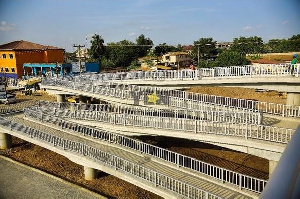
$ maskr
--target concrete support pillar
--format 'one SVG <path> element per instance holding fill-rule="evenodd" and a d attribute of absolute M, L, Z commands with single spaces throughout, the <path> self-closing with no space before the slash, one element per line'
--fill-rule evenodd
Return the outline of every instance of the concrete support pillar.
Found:
<path fill-rule="evenodd" d="M 86 103 L 86 97 L 81 95 L 79 95 L 79 103 Z"/>
<path fill-rule="evenodd" d="M 89 167 L 84 167 L 84 170 L 85 180 L 92 180 L 97 178 L 97 170 Z"/>
<path fill-rule="evenodd" d="M 300 106 L 300 93 L 287 93 L 287 101 L 286 103 L 287 105 Z"/>
<path fill-rule="evenodd" d="M 0 133 L 0 149 L 4 149 L 2 150 L 8 149 L 12 147 L 12 136 L 9 134 L 4 133 Z"/>
<path fill-rule="evenodd" d="M 269 160 L 269 179 L 270 179 L 278 163 L 278 161 Z"/>
<path fill-rule="evenodd" d="M 57 95 L 57 102 L 64 102 L 65 98 L 65 95 L 61 94 L 57 94 L 56 97 Z"/>

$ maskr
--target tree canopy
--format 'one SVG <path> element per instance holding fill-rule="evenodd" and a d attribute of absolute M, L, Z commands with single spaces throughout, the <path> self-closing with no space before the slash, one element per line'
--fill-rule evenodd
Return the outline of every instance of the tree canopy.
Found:
<path fill-rule="evenodd" d="M 91 43 L 91 47 L 89 51 L 90 56 L 92 60 L 100 63 L 103 55 L 105 54 L 105 52 L 104 39 L 100 36 L 98 34 L 94 34 L 92 37 Z"/>
<path fill-rule="evenodd" d="M 145 37 L 142 33 L 136 40 L 137 48 L 138 52 L 137 52 L 139 57 L 142 57 L 147 55 L 149 51 L 152 47 L 153 45 L 153 41 L 149 38 L 145 38 Z"/>
<path fill-rule="evenodd" d="M 195 41 L 192 49 L 192 55 L 191 53 L 192 58 L 194 61 L 198 61 L 198 54 L 199 56 L 199 61 L 201 60 L 205 60 L 205 61 L 209 59 L 215 58 L 217 54 L 216 43 L 217 42 L 213 41 L 213 38 L 200 38 L 199 40 Z"/>
<path fill-rule="evenodd" d="M 264 45 L 263 41 L 261 37 L 254 36 L 252 37 L 246 37 L 234 38 L 233 43 L 230 48 L 233 52 L 234 51 L 244 54 L 256 54 L 263 53 L 264 51 Z"/>

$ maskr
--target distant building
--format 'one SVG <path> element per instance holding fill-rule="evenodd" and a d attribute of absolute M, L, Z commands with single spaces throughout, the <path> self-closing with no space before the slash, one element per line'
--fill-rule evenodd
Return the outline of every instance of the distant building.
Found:
<path fill-rule="evenodd" d="M 184 45 L 183 47 L 183 51 L 188 52 L 190 54 L 191 54 L 193 49 L 193 45 Z"/>
<path fill-rule="evenodd" d="M 192 61 L 192 60 L 189 55 L 189 53 L 185 52 L 170 52 L 168 53 L 163 55 L 162 60 L 162 61 L 165 65 L 166 66 L 170 66 L 179 68 L 180 67 L 189 66 Z"/>
<path fill-rule="evenodd" d="M 64 49 L 51 46 L 46 46 L 26 41 L 20 40 L 22 41 L 14 41 L 6 44 L 0 45 L 0 76 L 15 78 L 20 78 L 25 74 L 29 74 L 32 72 L 30 67 L 23 69 L 23 63 L 57 63 L 62 64 L 64 60 Z"/>
<path fill-rule="evenodd" d="M 81 58 L 83 60 L 90 58 L 88 50 L 85 48 L 81 48 L 79 52 L 79 50 L 76 50 L 76 56 L 77 58 Z"/>
<path fill-rule="evenodd" d="M 229 49 L 230 47 L 233 43 L 234 42 L 217 42 L 215 46 L 217 47 L 215 48 L 224 49 Z"/>

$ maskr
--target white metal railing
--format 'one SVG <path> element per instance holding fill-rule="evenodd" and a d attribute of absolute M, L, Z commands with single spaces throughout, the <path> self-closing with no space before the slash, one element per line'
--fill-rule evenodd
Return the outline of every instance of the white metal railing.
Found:
<path fill-rule="evenodd" d="M 162 109 L 146 107 L 135 106 L 123 105 L 99 104 L 62 103 L 42 101 L 40 101 L 38 105 L 41 108 L 45 109 L 53 108 L 71 110 L 89 111 L 90 114 L 97 114 L 98 111 L 105 112 L 115 112 L 119 114 L 124 113 L 128 115 L 160 117 L 183 118 L 197 120 L 205 120 L 212 121 L 237 123 L 262 124 L 262 112 L 253 112 L 241 110 L 236 111 L 231 109 L 221 110 L 216 110 L 210 105 L 200 107 L 203 110 L 187 109 Z"/>
<path fill-rule="evenodd" d="M 139 95 L 139 102 L 145 102 L 147 97 L 147 93 L 156 92 L 159 96 L 165 100 L 161 103 L 164 105 L 180 108 L 201 110 L 201 107 L 209 105 L 215 106 L 215 108 L 222 108 L 226 107 L 230 109 L 239 109 L 251 111 L 259 111 L 265 113 L 287 117 L 300 117 L 300 106 L 295 106 L 280 104 L 265 102 L 260 102 L 256 100 L 252 100 L 227 97 L 195 93 L 185 91 L 165 89 L 157 87 L 149 87 L 139 86 L 123 85 L 111 83 L 104 83 L 100 84 L 87 79 L 84 75 L 82 80 L 79 80 L 70 81 L 65 79 L 44 79 L 42 83 L 47 85 L 56 86 L 62 86 L 69 89 L 82 91 L 94 94 L 97 94 L 122 99 L 133 100 L 135 95 Z"/>
<path fill-rule="evenodd" d="M 260 193 L 263 189 L 267 181 L 253 177 L 245 175 L 220 167 L 180 154 L 149 144 L 124 136 L 106 131 L 92 128 L 90 127 L 73 122 L 67 121 L 60 118 L 53 116 L 50 112 L 50 115 L 44 114 L 35 110 L 25 109 L 25 116 L 40 120 L 40 121 L 54 124 L 61 127 L 61 128 L 70 130 L 81 133 L 85 136 L 88 136 L 112 143 L 144 153 L 150 155 L 177 165 L 183 167 L 199 172 L 212 177 L 221 181 L 230 183 L 245 189 Z"/>
<path fill-rule="evenodd" d="M 86 75 L 87 78 L 99 81 L 105 81 L 128 80 L 179 80 L 192 79 L 215 78 L 222 78 L 243 77 L 247 76 L 251 77 L 264 76 L 292 75 L 298 76 L 299 72 L 299 64 L 294 65 L 295 70 L 291 70 L 291 64 L 263 64 L 261 65 L 254 65 L 234 66 L 224 67 L 206 68 L 202 68 L 195 70 L 175 70 L 153 71 L 142 71 L 124 72 L 110 73 L 92 74 Z"/>
<path fill-rule="evenodd" d="M 99 121 L 116 125 L 131 126 L 159 129 L 172 130 L 177 131 L 199 133 L 238 137 L 246 139 L 253 139 L 262 140 L 270 142 L 275 142 L 284 144 L 288 143 L 295 130 L 291 129 L 264 125 L 245 124 L 225 122 L 219 122 L 203 120 L 196 120 L 185 118 L 155 117 L 157 116 L 142 116 L 123 113 L 121 114 L 113 112 L 105 112 L 101 111 L 95 112 L 75 110 L 76 111 L 53 108 L 52 110 L 47 110 L 46 112 L 51 111 L 51 114 L 65 117 L 83 120 L 90 120 Z M 43 111 L 40 108 L 39 111 Z"/>
<path fill-rule="evenodd" d="M 46 133 L 24 125 L 8 120 L 4 118 L 1 118 L 0 123 L 1 126 L 10 130 L 21 134 L 34 139 L 41 141 L 45 144 L 50 144 L 54 146 L 63 150 L 67 150 L 72 153 L 78 154 L 82 156 L 87 157 L 100 163 L 123 172 L 153 184 L 153 186 L 157 186 L 180 195 L 187 198 L 193 198 L 197 199 L 208 198 L 217 199 L 222 198 L 216 195 L 203 190 L 161 173 L 155 171 L 140 165 L 103 151 L 97 148 L 90 146 L 86 144 L 70 140 L 50 133 Z"/>

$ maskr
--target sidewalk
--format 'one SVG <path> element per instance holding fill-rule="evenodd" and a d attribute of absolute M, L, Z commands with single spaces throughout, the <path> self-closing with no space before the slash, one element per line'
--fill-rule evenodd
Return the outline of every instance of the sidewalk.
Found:
<path fill-rule="evenodd" d="M 52 199 L 56 198 L 73 199 L 87 199 L 106 198 L 83 188 L 41 171 L 22 164 L 9 159 L 0 155 L 0 198 L 3 199 Z"/>

